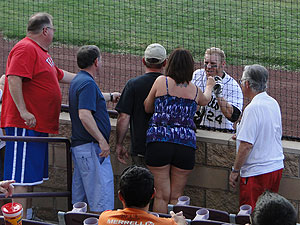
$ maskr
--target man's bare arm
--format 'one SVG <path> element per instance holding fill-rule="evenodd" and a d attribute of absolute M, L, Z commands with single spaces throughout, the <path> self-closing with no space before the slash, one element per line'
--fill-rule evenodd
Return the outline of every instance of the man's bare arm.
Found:
<path fill-rule="evenodd" d="M 116 135 L 116 150 L 118 158 L 118 160 L 122 163 L 126 164 L 126 160 L 128 157 L 128 151 L 124 148 L 123 143 L 125 137 L 128 129 L 129 127 L 130 117 L 131 116 L 125 113 L 120 113 L 117 120 Z"/>
<path fill-rule="evenodd" d="M 103 96 L 106 102 L 109 101 L 114 102 L 112 103 L 117 103 L 121 95 L 121 93 L 117 92 L 113 92 L 111 93 L 103 93 Z"/>
<path fill-rule="evenodd" d="M 70 83 L 72 80 L 76 75 L 77 74 L 73 73 L 63 70 L 64 74 L 63 78 L 59 81 L 62 83 Z"/>
<path fill-rule="evenodd" d="M 227 119 L 231 120 L 232 115 L 234 110 L 233 111 L 233 106 L 226 101 L 223 97 L 217 97 L 217 100 L 220 108 L 223 114 Z"/>
<path fill-rule="evenodd" d="M 98 128 L 97 124 L 90 110 L 84 109 L 79 109 L 79 117 L 84 127 L 88 132 L 89 134 L 95 138 L 98 142 L 101 149 L 100 157 L 107 157 L 110 153 L 110 148 L 106 140 Z"/>
<path fill-rule="evenodd" d="M 8 75 L 8 78 L 9 90 L 15 104 L 19 112 L 21 117 L 25 122 L 26 125 L 30 127 L 35 127 L 36 125 L 36 119 L 34 115 L 27 110 L 23 95 L 22 86 L 22 82 L 23 78 L 19 76 L 13 75 Z"/>
<path fill-rule="evenodd" d="M 235 157 L 234 167 L 233 165 L 234 171 L 231 172 L 229 178 L 229 183 L 233 188 L 237 186 L 236 185 L 239 175 L 239 172 L 241 168 L 244 164 L 249 154 L 252 149 L 253 145 L 252 144 L 247 142 L 241 141 L 236 158 Z"/>

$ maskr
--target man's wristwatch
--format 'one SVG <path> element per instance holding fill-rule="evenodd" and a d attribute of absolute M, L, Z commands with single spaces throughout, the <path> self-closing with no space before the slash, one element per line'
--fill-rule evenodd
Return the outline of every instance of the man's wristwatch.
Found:
<path fill-rule="evenodd" d="M 241 170 L 236 170 L 233 166 L 232 168 L 232 172 L 235 173 L 239 173 L 240 171 Z"/>
<path fill-rule="evenodd" d="M 110 101 L 113 101 L 113 95 L 114 94 L 110 93 Z"/>

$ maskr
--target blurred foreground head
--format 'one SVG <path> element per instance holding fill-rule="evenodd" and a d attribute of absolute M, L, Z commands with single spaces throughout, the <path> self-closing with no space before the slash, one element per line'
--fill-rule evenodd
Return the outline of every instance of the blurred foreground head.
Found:
<path fill-rule="evenodd" d="M 124 170 L 121 176 L 119 192 L 120 198 L 124 200 L 126 207 L 135 207 L 142 208 L 147 206 L 153 197 L 154 193 L 154 177 L 148 169 L 141 167 L 135 166 L 131 166 Z"/>
<path fill-rule="evenodd" d="M 257 202 L 254 210 L 251 216 L 253 225 L 296 225 L 297 221 L 297 214 L 295 209 L 291 203 L 286 199 L 280 195 L 276 193 L 272 193 L 266 190 L 259 198 Z"/>
<path fill-rule="evenodd" d="M 153 176 L 149 170 L 145 168 L 136 166 L 131 166 L 124 170 L 121 176 L 120 186 L 119 193 L 125 202 L 126 207 L 137 207 L 142 208 L 148 205 L 150 201 L 153 197 L 154 191 L 154 180 Z"/>

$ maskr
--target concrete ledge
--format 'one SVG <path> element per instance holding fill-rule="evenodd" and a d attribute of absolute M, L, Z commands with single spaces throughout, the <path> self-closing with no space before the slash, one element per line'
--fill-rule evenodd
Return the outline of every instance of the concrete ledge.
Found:
<path fill-rule="evenodd" d="M 190 185 L 199 187 L 204 188 L 210 188 L 215 189 L 228 190 L 228 179 L 229 173 L 228 175 L 228 170 L 224 169 L 207 167 L 208 166 L 198 166 L 196 165 L 192 172 L 189 176 L 187 184 Z"/>
<path fill-rule="evenodd" d="M 216 131 L 211 131 L 201 130 L 197 129 L 196 137 L 201 141 L 211 143 L 226 145 L 235 145 L 235 140 L 232 139 L 233 134 L 228 133 L 224 133 Z M 300 142 L 283 140 L 282 143 L 283 148 L 285 153 L 291 153 L 300 155 Z"/>
<path fill-rule="evenodd" d="M 300 152 L 300 142 L 293 141 L 289 141 L 283 140 L 282 143 L 284 150 L 284 152 L 289 153 L 298 154 L 299 156 Z"/>
<path fill-rule="evenodd" d="M 216 131 L 212 131 L 202 130 L 197 129 L 196 138 L 197 136 L 198 141 L 226 145 L 235 145 L 235 140 L 232 139 L 233 134 L 229 133 L 224 133 Z M 299 154 L 300 156 L 300 142 L 283 140 L 282 143 L 284 151 L 284 152 L 288 153 Z M 60 119 L 70 121 L 70 118 L 69 113 L 62 112 L 60 115 Z M 115 130 L 116 126 L 117 119 L 110 119 L 111 123 L 112 130 Z"/>
<path fill-rule="evenodd" d="M 62 120 L 70 121 L 70 117 L 69 113 L 63 112 L 61 112 L 60 115 L 59 119 Z"/>
<path fill-rule="evenodd" d="M 235 143 L 234 139 L 233 141 L 232 138 L 233 134 L 229 133 L 225 133 L 214 131 L 201 130 L 197 129 L 196 137 L 200 141 L 212 143 L 226 145 L 236 144 Z"/>
<path fill-rule="evenodd" d="M 290 199 L 298 201 L 300 200 L 300 194 L 299 190 L 300 184 L 300 179 L 298 178 L 293 178 L 283 177 L 280 184 L 279 193 L 288 199 Z"/>

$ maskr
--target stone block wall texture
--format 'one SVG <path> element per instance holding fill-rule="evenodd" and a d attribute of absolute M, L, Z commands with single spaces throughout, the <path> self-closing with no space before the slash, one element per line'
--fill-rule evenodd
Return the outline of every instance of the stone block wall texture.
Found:
<path fill-rule="evenodd" d="M 198 137 L 197 139 L 196 164 L 194 170 L 190 175 L 185 189 L 184 194 L 190 196 L 192 205 L 223 210 L 232 213 L 237 213 L 239 209 L 239 190 L 230 188 L 228 182 L 228 177 L 235 158 L 235 142 L 230 139 L 231 135 L 214 132 L 201 132 L 197 133 Z M 51 143 L 49 146 L 49 175 L 50 179 L 42 184 L 34 187 L 34 191 L 65 191 L 67 187 L 66 182 L 67 173 L 66 166 L 66 156 L 64 144 L 56 143 Z M 279 193 L 284 196 L 292 202 L 296 208 L 298 213 L 300 209 L 300 194 L 299 189 L 300 185 L 299 170 L 299 161 L 300 151 L 285 149 L 285 167 Z M 57 211 L 68 211 L 67 204 L 67 198 L 35 198 L 33 202 L 35 212 L 38 217 L 49 220 L 57 221 Z M 129 158 L 128 165 L 124 165 L 118 162 L 115 153 L 115 126 L 112 125 L 112 129 L 110 141 L 111 151 L 111 159 L 114 171 L 115 193 L 115 208 L 122 208 L 122 203 L 118 200 L 117 191 L 121 172 L 131 163 Z M 71 125 L 69 120 L 61 120 L 60 125 L 60 134 L 55 136 L 70 137 L 71 133 Z M 125 141 L 125 148 L 130 149 L 130 137 L 128 132 Z M 115 120 L 112 119 L 112 124 L 115 124 Z"/>

